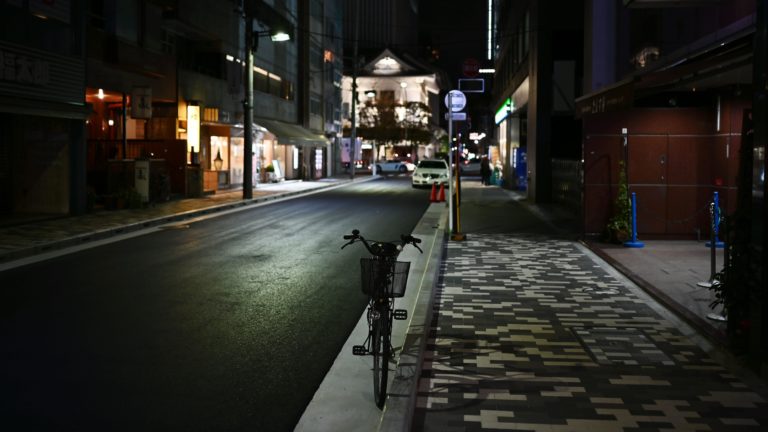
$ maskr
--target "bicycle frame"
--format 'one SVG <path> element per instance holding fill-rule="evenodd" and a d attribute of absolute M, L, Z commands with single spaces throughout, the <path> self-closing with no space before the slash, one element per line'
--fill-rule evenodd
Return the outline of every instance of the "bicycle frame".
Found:
<path fill-rule="evenodd" d="M 417 244 L 421 241 L 411 236 L 401 235 L 401 243 L 369 241 L 360 235 L 358 230 L 354 230 L 352 235 L 345 235 L 343 239 L 350 240 L 342 248 L 358 241 L 363 244 L 373 257 L 361 260 L 363 291 L 369 295 L 367 314 L 368 334 L 364 343 L 353 347 L 353 355 L 373 355 L 374 394 L 377 407 L 383 408 L 385 402 L 390 358 L 394 350 L 391 344 L 392 319 L 407 319 L 407 311 L 394 309 L 395 298 L 403 295 L 410 263 L 398 262 L 397 257 L 406 244 L 411 244 L 421 251 Z"/>

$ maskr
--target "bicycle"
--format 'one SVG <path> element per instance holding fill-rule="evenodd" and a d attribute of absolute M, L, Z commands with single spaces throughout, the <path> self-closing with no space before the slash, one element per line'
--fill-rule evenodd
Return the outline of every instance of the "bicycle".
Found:
<path fill-rule="evenodd" d="M 407 244 L 411 244 L 422 253 L 424 252 L 416 245 L 422 241 L 409 235 L 401 235 L 400 242 L 385 242 L 373 240 L 366 240 L 356 228 L 351 235 L 344 235 L 343 238 L 349 241 L 340 248 L 359 242 L 363 244 L 372 256 L 367 258 L 361 258 L 361 284 L 363 292 L 369 296 L 367 313 L 368 335 L 363 344 L 353 346 L 353 355 L 373 355 L 374 396 L 377 407 L 383 408 L 386 397 L 388 374 L 388 365 L 393 349 L 391 342 L 392 320 L 407 320 L 407 310 L 394 308 L 395 298 L 404 296 L 410 263 L 397 260 L 398 255 Z"/>

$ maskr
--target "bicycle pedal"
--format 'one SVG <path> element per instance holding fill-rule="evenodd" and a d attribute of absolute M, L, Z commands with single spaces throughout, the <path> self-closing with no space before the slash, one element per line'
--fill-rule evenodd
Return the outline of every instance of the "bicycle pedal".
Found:
<path fill-rule="evenodd" d="M 353 348 L 353 355 L 359 355 L 357 356 L 367 355 L 367 351 L 365 346 L 363 345 L 354 345 Z"/>
<path fill-rule="evenodd" d="M 407 310 L 401 309 L 395 309 L 394 312 L 393 316 L 395 320 L 406 320 L 407 318 Z"/>

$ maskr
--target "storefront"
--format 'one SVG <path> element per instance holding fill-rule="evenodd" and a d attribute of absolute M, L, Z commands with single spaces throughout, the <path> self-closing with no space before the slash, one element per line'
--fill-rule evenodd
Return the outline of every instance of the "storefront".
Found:
<path fill-rule="evenodd" d="M 84 100 L 84 87 L 85 67 L 82 59 L 59 55 L 25 46 L 0 41 L 0 214 L 7 215 L 38 214 L 75 214 L 84 212 L 86 207 L 84 155 L 84 122 L 88 112 Z"/>
<path fill-rule="evenodd" d="M 497 108 L 494 118 L 497 128 L 498 150 L 491 153 L 493 165 L 501 165 L 506 187 L 522 190 L 526 190 L 528 177 L 526 159 L 526 140 L 524 124 L 528 101 L 529 85 L 529 79 L 525 78 L 513 93 Z"/>
<path fill-rule="evenodd" d="M 582 117 L 583 129 L 584 198 L 584 227 L 586 234 L 601 234 L 612 214 L 619 186 L 618 182 L 621 166 L 625 167 L 629 191 L 637 194 L 637 231 L 646 238 L 708 238 L 710 229 L 709 205 L 716 191 L 719 196 L 719 204 L 726 215 L 736 211 L 741 148 L 748 138 L 745 120 L 751 110 L 751 94 L 745 90 L 751 81 L 751 34 L 745 33 L 713 44 L 676 62 L 672 66 L 636 76 L 576 100 L 577 114 Z M 691 76 L 691 70 L 701 72 Z"/>
<path fill-rule="evenodd" d="M 327 166 L 330 141 L 324 136 L 313 132 L 301 126 L 270 119 L 256 118 L 255 123 L 267 130 L 263 144 L 263 147 L 259 148 L 259 158 L 256 163 L 261 167 L 272 165 L 276 176 L 288 179 L 301 179 L 306 180 L 322 178 L 328 170 Z M 260 173 L 259 178 L 269 178 L 269 173 Z"/>

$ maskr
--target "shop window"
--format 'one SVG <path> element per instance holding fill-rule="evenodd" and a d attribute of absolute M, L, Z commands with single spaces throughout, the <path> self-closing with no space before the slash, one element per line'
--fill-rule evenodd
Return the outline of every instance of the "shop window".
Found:
<path fill-rule="evenodd" d="M 208 107 L 209 108 L 204 108 L 203 115 L 203 120 L 207 122 L 218 122 L 219 120 L 219 110 L 218 108 L 214 108 Z"/>
<path fill-rule="evenodd" d="M 219 136 L 210 136 L 211 150 L 210 154 L 211 160 L 210 165 L 211 169 L 216 169 L 222 171 L 229 170 L 229 159 L 228 138 Z M 217 160 L 221 160 L 221 168 L 216 167 Z"/>
<path fill-rule="evenodd" d="M 316 177 L 320 177 L 322 176 L 323 164 L 323 150 L 321 149 L 315 149 L 315 156 L 314 160 L 315 170 L 315 175 Z"/>

